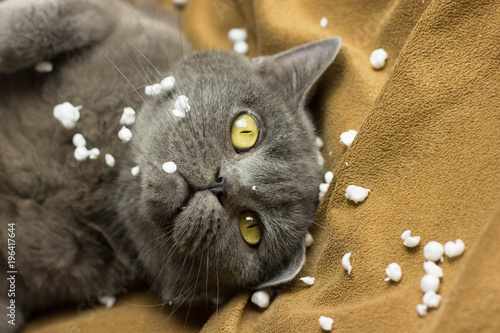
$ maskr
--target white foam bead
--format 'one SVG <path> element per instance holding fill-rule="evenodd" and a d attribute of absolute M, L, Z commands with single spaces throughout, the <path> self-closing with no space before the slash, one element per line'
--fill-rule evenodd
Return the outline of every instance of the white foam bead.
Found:
<path fill-rule="evenodd" d="M 324 316 L 320 316 L 319 319 L 319 324 L 322 329 L 326 331 L 331 331 L 334 321 L 332 318 Z"/>
<path fill-rule="evenodd" d="M 131 173 L 133 176 L 137 176 L 140 172 L 140 168 L 138 165 L 136 166 L 131 169 Z"/>
<path fill-rule="evenodd" d="M 116 301 L 116 297 L 109 295 L 100 295 L 102 296 L 98 296 L 97 299 L 106 309 L 110 309 L 114 305 Z"/>
<path fill-rule="evenodd" d="M 67 129 L 73 129 L 76 125 L 77 121 L 79 120 L 80 116 L 79 108 L 74 106 L 68 102 L 64 102 L 64 103 L 56 105 L 53 110 L 53 114 L 56 119 L 60 121 L 63 126 Z"/>
<path fill-rule="evenodd" d="M 399 282 L 402 276 L 402 271 L 400 265 L 399 265 L 396 263 L 390 263 L 386 269 L 386 273 L 388 277 L 384 280 L 386 281 L 393 280 L 391 281 Z"/>
<path fill-rule="evenodd" d="M 192 108 L 189 106 L 188 99 L 185 95 L 180 95 L 177 99 L 174 105 L 174 108 L 179 110 L 188 111 Z"/>
<path fill-rule="evenodd" d="M 186 112 L 182 110 L 177 109 L 173 109 L 172 111 L 172 115 L 175 117 L 180 118 L 185 118 L 186 116 Z"/>
<path fill-rule="evenodd" d="M 228 33 L 228 39 L 234 43 L 241 41 L 246 41 L 247 37 L 247 33 L 246 29 L 234 28 L 232 29 L 230 29 Z"/>
<path fill-rule="evenodd" d="M 320 20 L 320 27 L 324 29 L 324 27 L 325 29 L 328 23 L 328 21 L 326 17 L 322 17 Z"/>
<path fill-rule="evenodd" d="M 418 314 L 422 317 L 428 314 L 427 310 L 427 306 L 424 304 L 418 304 L 416 308 Z"/>
<path fill-rule="evenodd" d="M 424 246 L 424 255 L 425 259 L 430 261 L 434 261 L 434 262 L 439 260 L 443 257 L 444 249 L 443 245 L 435 241 L 431 241 Z"/>
<path fill-rule="evenodd" d="M 436 292 L 439 289 L 440 281 L 438 277 L 434 275 L 431 274 L 427 274 L 422 277 L 420 284 L 421 289 L 424 293 L 432 290 Z"/>
<path fill-rule="evenodd" d="M 115 158 L 110 154 L 105 154 L 105 160 L 106 164 L 110 167 L 114 167 L 115 165 Z"/>
<path fill-rule="evenodd" d="M 233 46 L 233 50 L 238 53 L 243 54 L 247 54 L 249 48 L 248 44 L 244 41 L 237 41 Z"/>
<path fill-rule="evenodd" d="M 134 124 L 136 118 L 135 117 L 136 113 L 133 109 L 129 107 L 125 107 L 123 111 L 123 113 L 120 120 L 120 124 L 123 125 L 129 126 L 133 124 Z"/>
<path fill-rule="evenodd" d="M 340 134 L 340 142 L 344 143 L 347 147 L 350 147 L 356 136 L 358 132 L 355 130 L 349 130 Z"/>
<path fill-rule="evenodd" d="M 436 294 L 436 292 L 432 290 L 426 292 L 425 293 L 422 298 L 422 303 L 426 305 L 427 305 L 428 308 L 437 308 L 440 304 L 442 298 L 440 295 Z"/>
<path fill-rule="evenodd" d="M 351 271 L 352 271 L 352 267 L 350 262 L 351 252 L 348 253 L 347 253 L 342 257 L 342 261 L 341 262 L 343 267 L 347 272 L 349 276 Z"/>
<path fill-rule="evenodd" d="M 323 156 L 319 150 L 317 153 L 317 161 L 319 166 L 324 166 L 324 161 L 325 163 Z"/>
<path fill-rule="evenodd" d="M 410 237 L 411 233 L 411 230 L 407 230 L 403 232 L 401 236 L 402 239 L 404 240 L 409 237 Z"/>
<path fill-rule="evenodd" d="M 410 248 L 414 247 L 418 245 L 420 241 L 420 236 L 411 236 L 406 238 L 403 243 L 405 246 Z"/>
<path fill-rule="evenodd" d="M 121 141 L 125 143 L 130 141 L 132 137 L 132 132 L 125 126 L 123 126 L 118 133 L 118 136 Z"/>
<path fill-rule="evenodd" d="M 370 62 L 373 68 L 376 69 L 380 69 L 384 67 L 386 63 L 388 56 L 387 52 L 382 48 L 378 49 L 377 49 L 372 52 L 370 58 Z"/>
<path fill-rule="evenodd" d="M 331 171 L 327 171 L 324 176 L 325 181 L 329 184 L 333 179 L 333 172 Z"/>
<path fill-rule="evenodd" d="M 322 148 L 324 144 L 322 140 L 319 136 L 316 136 L 315 141 L 315 146 L 319 149 L 321 149 Z"/>
<path fill-rule="evenodd" d="M 88 158 L 88 157 L 90 153 L 85 146 L 81 146 L 76 148 L 74 152 L 74 156 L 77 161 L 82 161 Z"/>
<path fill-rule="evenodd" d="M 306 247 L 310 247 L 312 244 L 314 240 L 313 236 L 308 232 L 305 237 L 305 245 Z"/>
<path fill-rule="evenodd" d="M 315 278 L 313 277 L 303 277 L 298 280 L 300 280 L 306 284 L 311 285 L 313 285 L 315 281 Z"/>
<path fill-rule="evenodd" d="M 450 258 L 456 257 L 462 254 L 465 248 L 464 242 L 460 239 L 458 239 L 454 242 L 448 241 L 450 242 L 445 243 L 444 248 L 444 253 Z"/>
<path fill-rule="evenodd" d="M 182 6 L 186 5 L 186 4 L 188 0 L 172 0 L 173 3 L 177 6 Z"/>
<path fill-rule="evenodd" d="M 328 189 L 329 185 L 328 183 L 321 183 L 319 186 L 319 191 L 323 193 L 326 193 L 327 189 Z"/>
<path fill-rule="evenodd" d="M 42 61 L 38 63 L 37 63 L 35 67 L 35 70 L 40 73 L 49 73 L 53 71 L 53 65 L 51 62 L 47 61 Z"/>
<path fill-rule="evenodd" d="M 75 147 L 85 147 L 86 145 L 86 141 L 83 135 L 79 133 L 77 133 L 73 136 L 72 141 Z"/>
<path fill-rule="evenodd" d="M 172 91 L 175 85 L 175 80 L 173 76 L 170 76 L 163 79 L 160 84 L 163 92 L 168 92 Z"/>
<path fill-rule="evenodd" d="M 252 302 L 261 308 L 266 308 L 269 306 L 270 302 L 270 295 L 266 291 L 260 290 L 262 291 L 257 291 L 252 294 L 251 299 Z"/>
<path fill-rule="evenodd" d="M 100 154 L 100 150 L 97 148 L 91 148 L 93 149 L 89 150 L 89 158 L 93 160 L 97 159 Z"/>
<path fill-rule="evenodd" d="M 173 173 L 177 170 L 177 166 L 174 162 L 170 161 L 169 162 L 165 162 L 162 166 L 162 168 L 165 172 L 169 173 Z"/>
<path fill-rule="evenodd" d="M 439 278 L 443 277 L 443 272 L 442 268 L 437 265 L 432 261 L 427 261 L 423 263 L 423 267 L 426 273 L 429 274 L 434 275 Z"/>
<path fill-rule="evenodd" d="M 256 190 L 256 186 L 254 185 L 250 188 L 254 191 Z"/>
<path fill-rule="evenodd" d="M 368 195 L 371 190 L 358 186 L 354 185 L 350 185 L 346 188 L 345 193 L 345 197 L 350 200 L 356 203 L 362 202 L 366 199 Z"/>
<path fill-rule="evenodd" d="M 145 87 L 145 94 L 149 96 L 156 96 L 160 94 L 161 94 L 162 90 L 161 84 L 157 83 L 156 84 L 150 85 Z"/>

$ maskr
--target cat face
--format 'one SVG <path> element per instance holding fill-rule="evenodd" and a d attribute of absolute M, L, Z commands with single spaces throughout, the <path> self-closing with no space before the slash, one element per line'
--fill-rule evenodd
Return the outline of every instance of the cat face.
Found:
<path fill-rule="evenodd" d="M 254 63 L 233 52 L 205 52 L 195 54 L 178 63 L 171 72 L 176 81 L 174 90 L 149 99 L 139 114 L 132 143 L 133 159 L 141 167 L 140 184 L 140 200 L 144 218 L 144 228 L 154 228 L 157 251 L 149 253 L 160 261 L 155 267 L 162 267 L 158 282 L 167 300 L 177 298 L 188 289 L 190 298 L 203 300 L 207 297 L 223 296 L 243 287 L 254 287 L 265 281 L 289 279 L 297 273 L 303 262 L 304 247 L 303 242 L 308 227 L 314 218 L 323 167 L 318 162 L 318 151 L 314 144 L 315 134 L 311 123 L 303 108 L 305 95 L 319 75 L 316 71 L 307 75 L 301 72 L 289 73 L 285 57 L 301 58 L 296 50 L 283 55 L 261 59 Z M 180 95 L 185 95 L 191 108 L 183 119 L 173 115 L 175 102 Z M 161 166 L 170 160 L 177 165 L 177 171 L 168 174 Z M 186 280 L 189 286 L 179 290 Z M 329 53 L 332 60 L 337 50 Z M 330 63 L 323 62 L 321 71 Z"/>

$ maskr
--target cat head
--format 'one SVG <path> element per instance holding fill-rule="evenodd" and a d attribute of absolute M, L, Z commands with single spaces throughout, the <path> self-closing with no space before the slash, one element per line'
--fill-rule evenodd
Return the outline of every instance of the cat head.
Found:
<path fill-rule="evenodd" d="M 334 59 L 340 47 L 340 38 L 330 38 L 302 46 L 276 55 L 250 60 L 236 53 L 211 51 L 195 53 L 178 62 L 168 74 L 175 78 L 174 90 L 149 98 L 139 113 L 131 143 L 134 162 L 140 166 L 140 176 L 133 180 L 138 183 L 142 221 L 136 223 L 155 231 L 147 259 L 158 275 L 157 281 L 166 299 L 175 299 L 188 290 L 189 297 L 203 299 L 231 293 L 240 288 L 269 286 L 293 279 L 303 265 L 305 254 L 304 237 L 314 218 L 323 168 L 318 161 L 318 150 L 315 146 L 315 131 L 305 107 L 311 88 Z M 176 100 L 182 95 L 187 97 L 190 108 L 183 118 L 175 116 Z M 172 161 L 178 169 L 171 173 L 164 171 L 162 164 Z"/>

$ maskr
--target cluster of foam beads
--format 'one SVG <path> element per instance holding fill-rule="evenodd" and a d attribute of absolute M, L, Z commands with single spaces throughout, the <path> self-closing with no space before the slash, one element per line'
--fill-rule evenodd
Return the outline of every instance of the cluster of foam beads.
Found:
<path fill-rule="evenodd" d="M 246 29 L 234 28 L 229 30 L 228 34 L 228 38 L 233 44 L 233 50 L 238 53 L 243 54 L 247 54 L 249 47 L 246 41 L 248 36 Z"/>
<path fill-rule="evenodd" d="M 172 115 L 178 118 L 185 118 L 186 116 L 186 112 L 190 111 L 191 108 L 188 102 L 188 98 L 184 95 L 180 95 L 174 104 L 174 108 L 172 111 Z"/>
<path fill-rule="evenodd" d="M 175 79 L 171 76 L 164 78 L 160 83 L 156 83 L 145 87 L 145 94 L 149 96 L 156 96 L 161 94 L 164 93 L 172 91 L 175 85 Z"/>
<path fill-rule="evenodd" d="M 324 165 L 324 160 L 323 156 L 321 152 L 321 148 L 323 147 L 323 142 L 321 138 L 317 136 L 315 139 L 315 146 L 318 150 L 317 151 L 317 161 L 319 166 L 323 167 Z"/>
<path fill-rule="evenodd" d="M 93 148 L 89 150 L 86 147 L 86 141 L 83 135 L 79 133 L 78 133 L 73 136 L 73 137 L 72 141 L 75 147 L 74 156 L 77 161 L 83 161 L 89 158 L 94 160 L 98 158 L 100 154 L 100 150 L 97 148 Z"/>
<path fill-rule="evenodd" d="M 347 147 L 349 148 L 354 140 L 357 134 L 357 131 L 352 129 L 345 132 L 341 133 L 340 138 L 340 142 L 344 143 L 346 146 Z"/>
<path fill-rule="evenodd" d="M 429 242 L 424 246 L 423 253 L 426 260 L 423 265 L 424 270 L 426 274 L 422 278 L 420 282 L 420 287 L 423 293 L 422 303 L 416 306 L 417 313 L 422 317 L 427 315 L 429 309 L 437 308 L 440 304 L 442 296 L 436 293 L 440 286 L 440 280 L 443 276 L 443 270 L 435 262 L 444 262 L 444 254 L 451 258 L 461 255 L 465 248 L 464 242 L 458 238 L 455 242 L 447 242 L 445 247 L 440 242 L 433 241 Z M 417 246 L 420 241 L 420 236 L 411 236 L 411 230 L 405 230 L 401 236 L 404 241 L 404 246 L 411 248 Z M 401 269 L 399 265 L 392 262 L 386 270 L 388 277 L 386 281 L 390 280 L 397 281 L 401 278 Z"/>
<path fill-rule="evenodd" d="M 333 174 L 331 171 L 327 171 L 324 176 L 325 183 L 321 183 L 319 186 L 319 199 L 320 201 L 328 189 L 329 186 L 333 178 Z"/>
<path fill-rule="evenodd" d="M 54 117 L 67 129 L 73 129 L 80 117 L 80 111 L 83 106 L 74 106 L 68 102 L 64 102 L 64 103 L 56 105 L 53 110 Z M 88 158 L 94 160 L 100 156 L 100 149 L 95 147 L 89 150 L 86 146 L 87 143 L 85 138 L 81 133 L 77 133 L 73 136 L 72 141 L 75 147 L 74 156 L 77 161 L 83 161 Z M 135 121 L 135 112 L 132 108 L 126 107 L 123 112 L 122 116 L 119 124 L 131 126 Z M 123 126 L 118 135 L 120 139 L 124 142 L 130 141 L 132 134 L 130 130 L 124 126 Z M 116 162 L 114 157 L 110 154 L 105 154 L 105 160 L 106 164 L 111 167 L 114 167 Z M 46 64 L 43 66 L 49 67 Z"/>
<path fill-rule="evenodd" d="M 126 143 L 130 141 L 132 137 L 132 133 L 130 129 L 126 126 L 131 126 L 135 121 L 135 112 L 132 108 L 128 107 L 124 108 L 123 113 L 120 120 L 120 124 L 123 125 L 119 132 L 118 133 L 118 137 L 122 142 Z"/>

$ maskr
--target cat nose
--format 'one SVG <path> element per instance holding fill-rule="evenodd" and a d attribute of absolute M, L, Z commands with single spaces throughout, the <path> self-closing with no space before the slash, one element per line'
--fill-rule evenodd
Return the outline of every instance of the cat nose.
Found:
<path fill-rule="evenodd" d="M 219 172 L 217 172 L 215 176 L 215 180 L 210 186 L 207 190 L 213 193 L 218 199 L 221 205 L 226 196 L 226 181 L 224 177 L 220 177 Z"/>

